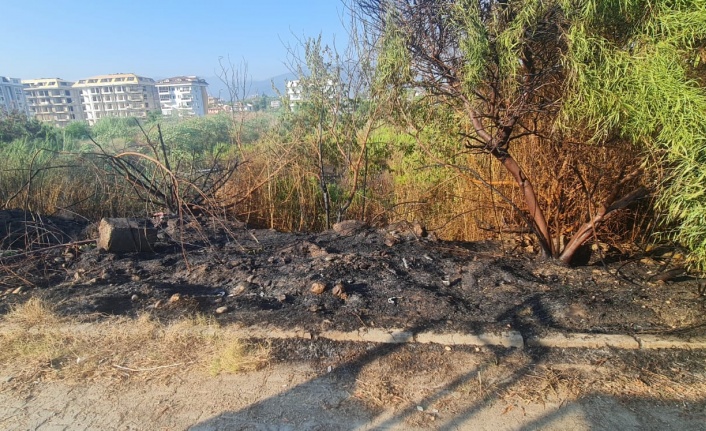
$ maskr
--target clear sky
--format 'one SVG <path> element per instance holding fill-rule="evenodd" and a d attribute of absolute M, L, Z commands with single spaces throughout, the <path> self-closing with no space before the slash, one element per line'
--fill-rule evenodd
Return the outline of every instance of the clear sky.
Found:
<path fill-rule="evenodd" d="M 287 72 L 287 45 L 297 46 L 297 39 L 321 35 L 328 44 L 334 40 L 340 49 L 348 38 L 343 22 L 348 23 L 347 12 L 341 0 L 121 0 L 0 0 L 0 75 L 24 79 L 55 77 L 72 80 L 103 74 L 125 72 L 155 78 L 162 78 L 181 75 L 216 76 L 219 57 L 229 57 L 235 65 L 247 61 L 249 75 L 254 80 L 267 79 Z"/>

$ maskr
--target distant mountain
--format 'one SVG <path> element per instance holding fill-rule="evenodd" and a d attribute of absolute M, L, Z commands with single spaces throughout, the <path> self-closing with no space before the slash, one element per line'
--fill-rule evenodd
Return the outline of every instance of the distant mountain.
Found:
<path fill-rule="evenodd" d="M 248 83 L 247 93 L 246 97 L 254 96 L 264 94 L 268 96 L 277 96 L 276 92 L 273 88 L 273 84 L 281 93 L 285 93 L 286 81 L 297 79 L 296 73 L 285 73 L 266 80 L 252 81 Z M 203 77 L 209 83 L 208 90 L 209 95 L 216 96 L 224 99 L 228 99 L 230 93 L 225 85 L 218 76 Z"/>

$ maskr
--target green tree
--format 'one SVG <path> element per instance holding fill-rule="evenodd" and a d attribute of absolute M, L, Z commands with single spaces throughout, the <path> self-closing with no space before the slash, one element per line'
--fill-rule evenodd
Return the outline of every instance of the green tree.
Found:
<path fill-rule="evenodd" d="M 666 1 L 647 1 L 625 0 L 620 2 L 589 2 L 587 7 L 575 10 L 567 37 L 571 55 L 566 57 L 571 71 L 564 107 L 567 124 L 580 124 L 594 132 L 590 138 L 596 143 L 614 134 L 642 146 L 649 154 L 646 164 L 651 171 L 664 173 L 658 186 L 657 205 L 666 215 L 665 222 L 673 226 L 667 234 L 690 249 L 692 261 L 697 269 L 706 271 L 706 92 L 703 79 L 706 42 L 706 0 Z"/>
<path fill-rule="evenodd" d="M 44 130 L 41 122 L 28 116 L 22 112 L 16 111 L 7 112 L 0 109 L 0 143 L 8 143 L 18 139 L 29 137 L 34 138 L 40 134 Z"/>
<path fill-rule="evenodd" d="M 369 176 L 377 164 L 374 159 L 382 153 L 373 139 L 375 130 L 380 127 L 388 106 L 389 92 L 375 84 L 376 80 L 370 52 L 359 38 L 363 36 L 353 24 L 349 30 L 349 44 L 346 51 L 339 53 L 335 46 L 323 45 L 320 37 L 307 39 L 303 44 L 304 58 L 295 60 L 302 97 L 284 119 L 291 124 L 292 139 L 309 145 L 306 152 L 311 158 L 311 174 L 319 188 L 323 208 L 324 224 L 327 228 L 335 221 L 342 221 L 354 202 L 360 202 L 361 219 L 365 219 L 365 201 Z"/>
<path fill-rule="evenodd" d="M 401 89 L 419 89 L 426 97 L 450 106 L 461 119 L 457 129 L 448 131 L 469 147 L 490 154 L 512 175 L 521 191 L 530 221 L 545 254 L 570 262 L 579 246 L 593 236 L 598 228 L 617 211 L 645 194 L 645 189 L 638 188 L 621 196 L 621 188 L 617 186 L 600 202 L 562 249 L 552 233 L 532 182 L 512 154 L 512 145 L 530 136 L 562 145 L 567 133 L 583 136 L 593 145 L 608 145 L 615 140 L 628 139 L 643 145 L 664 130 L 667 122 L 682 126 L 703 146 L 703 120 L 691 122 L 705 112 L 694 103 L 704 92 L 685 76 L 684 50 L 703 40 L 705 8 L 704 1 L 616 1 L 520 0 L 516 1 L 430 0 L 356 0 L 357 11 L 369 28 L 380 36 L 378 64 L 389 84 L 398 90 L 400 111 L 410 124 L 419 123 L 412 97 Z M 612 173 L 615 183 L 620 186 L 635 178 L 637 171 Z M 694 159 L 704 151 L 692 146 L 690 156 L 693 168 L 702 163 Z M 674 140 L 660 146 L 666 154 L 675 154 Z M 683 115 L 678 121 L 667 113 L 677 108 Z M 664 98 L 668 91 L 675 91 L 666 100 L 674 100 L 665 107 Z M 534 151 L 544 151 L 540 145 Z"/>

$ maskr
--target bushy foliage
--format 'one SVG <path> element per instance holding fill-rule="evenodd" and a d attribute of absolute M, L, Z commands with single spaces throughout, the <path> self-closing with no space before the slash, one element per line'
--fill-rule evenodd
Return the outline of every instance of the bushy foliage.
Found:
<path fill-rule="evenodd" d="M 666 234 L 690 248 L 694 265 L 702 271 L 706 270 L 706 134 L 706 90 L 703 83 L 690 79 L 691 69 L 701 61 L 700 53 L 706 43 L 706 0 L 654 2 L 631 0 L 620 2 L 590 2 L 591 7 L 576 12 L 569 36 L 571 53 L 567 58 L 572 71 L 565 112 L 567 125 L 583 124 L 593 132 L 591 139 L 598 142 L 616 134 L 644 148 L 649 153 L 645 166 L 652 172 L 661 174 L 657 186 L 659 208 L 666 214 L 664 226 L 671 226 Z"/>

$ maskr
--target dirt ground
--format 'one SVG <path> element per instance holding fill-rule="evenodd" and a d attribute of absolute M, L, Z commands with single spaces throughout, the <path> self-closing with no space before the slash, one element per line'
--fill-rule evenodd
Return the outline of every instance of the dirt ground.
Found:
<path fill-rule="evenodd" d="M 633 352 L 627 355 L 609 350 L 574 351 L 465 349 L 428 345 L 365 345 L 318 341 L 287 341 L 275 346 L 274 362 L 259 371 L 211 376 L 189 369 L 163 373 L 149 370 L 128 372 L 121 378 L 85 381 L 39 380 L 30 385 L 18 385 L 5 374 L 0 385 L 0 428 L 8 430 L 402 430 L 586 430 L 609 429 L 664 430 L 703 430 L 706 420 L 704 352 Z"/>
<path fill-rule="evenodd" d="M 30 217 L 17 212 L 0 212 L 0 236 L 4 238 L 0 266 L 0 316 L 33 297 L 52 304 L 56 313 L 82 323 L 99 324 L 121 317 L 134 318 L 146 314 L 165 323 L 195 315 L 211 317 L 222 326 L 299 328 L 314 335 L 325 330 L 354 330 L 360 328 L 397 328 L 412 331 L 458 331 L 470 333 L 515 329 L 527 337 L 550 332 L 642 335 L 656 334 L 687 339 L 706 335 L 705 300 L 703 282 L 681 270 L 679 257 L 672 251 L 626 252 L 597 245 L 587 264 L 571 268 L 533 256 L 514 242 L 459 243 L 439 241 L 418 226 L 403 224 L 378 229 L 347 221 L 324 233 L 294 234 L 248 228 L 211 219 L 187 222 L 174 219 L 159 221 L 159 240 L 152 252 L 115 254 L 96 249 L 89 240 L 96 237 L 96 227 L 64 219 Z M 0 427 L 4 429 L 198 429 L 496 429 L 703 429 L 706 422 L 706 353 L 699 351 L 635 351 L 529 348 L 522 350 L 430 345 L 382 345 L 314 340 L 276 340 L 273 359 L 266 368 L 242 374 L 213 376 L 188 369 L 166 373 L 126 371 L 124 376 L 93 379 L 17 379 L 12 368 L 0 368 Z M 30 253 L 10 248 L 29 243 L 35 245 Z"/>

